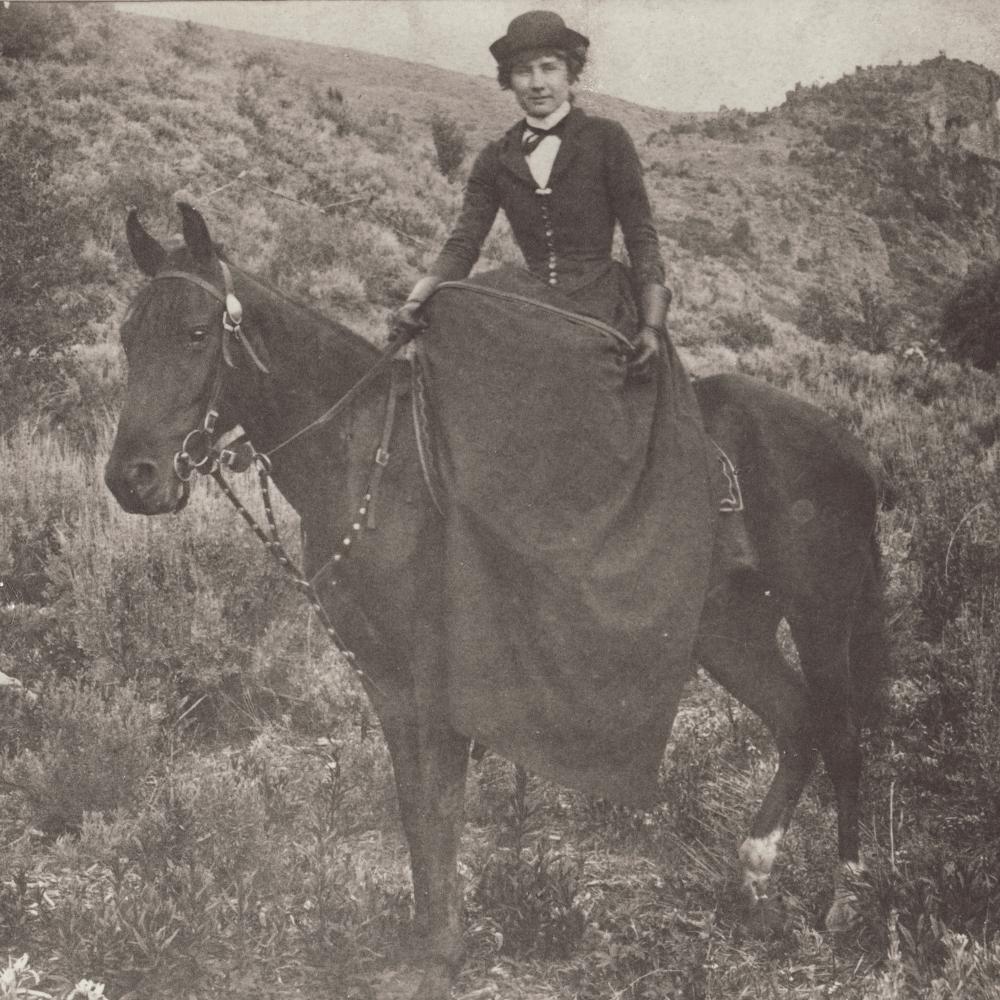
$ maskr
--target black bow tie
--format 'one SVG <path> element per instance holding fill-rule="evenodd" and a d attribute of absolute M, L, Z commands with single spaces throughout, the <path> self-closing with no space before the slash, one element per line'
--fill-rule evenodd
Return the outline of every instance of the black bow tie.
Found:
<path fill-rule="evenodd" d="M 545 137 L 552 135 L 561 135 L 564 129 L 566 119 L 565 117 L 549 129 L 538 128 L 525 121 L 523 125 L 522 140 L 522 150 L 525 156 L 530 156 Z"/>

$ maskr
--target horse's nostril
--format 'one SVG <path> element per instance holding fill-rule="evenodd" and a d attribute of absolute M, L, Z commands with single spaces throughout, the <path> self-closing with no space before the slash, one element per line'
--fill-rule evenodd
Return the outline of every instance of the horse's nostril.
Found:
<path fill-rule="evenodd" d="M 125 478 L 129 489 L 135 493 L 141 493 L 149 488 L 156 478 L 156 467 L 154 463 L 147 461 L 140 461 L 132 464 L 127 471 Z"/>

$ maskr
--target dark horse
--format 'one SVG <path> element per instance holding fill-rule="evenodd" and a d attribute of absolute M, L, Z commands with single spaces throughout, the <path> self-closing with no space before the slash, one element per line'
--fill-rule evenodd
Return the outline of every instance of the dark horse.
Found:
<path fill-rule="evenodd" d="M 762 898 L 778 845 L 818 757 L 824 760 L 836 792 L 841 868 L 859 867 L 859 716 L 885 666 L 878 546 L 875 539 L 876 483 L 860 444 L 814 407 L 743 376 L 721 375 L 696 382 L 697 395 L 707 430 L 739 469 L 746 511 L 720 514 L 708 594 L 695 645 L 695 661 L 768 725 L 781 751 L 776 776 L 739 852 L 749 899 Z M 361 337 L 291 301 L 252 276 L 231 266 L 233 287 L 243 307 L 245 340 L 223 346 L 222 306 L 227 278 L 202 216 L 181 204 L 184 243 L 168 253 L 131 212 L 125 229 L 136 264 L 153 280 L 138 293 L 121 328 L 128 365 L 127 396 L 104 477 L 123 509 L 147 515 L 178 511 L 188 496 L 173 462 L 187 434 L 201 425 L 214 387 L 223 386 L 218 430 L 241 425 L 260 452 L 267 452 L 318 418 L 370 368 L 378 352 Z M 469 739 L 451 726 L 441 695 L 441 518 L 425 488 L 412 421 L 400 421 L 378 500 L 378 529 L 364 532 L 351 559 L 342 562 L 337 586 L 322 587 L 320 599 L 359 663 L 392 757 L 403 823 L 411 854 L 416 929 L 425 937 L 427 963 L 418 993 L 420 1000 L 444 1000 L 461 953 L 461 895 L 457 864 Z M 389 375 L 373 380 L 340 418 L 299 437 L 273 455 L 274 480 L 301 517 L 308 577 L 332 560 L 363 494 L 383 425 Z M 788 664 L 778 649 L 777 629 L 786 620 L 799 653 L 801 672 Z M 838 890 L 827 924 L 842 925 L 851 915 L 850 897 Z"/>

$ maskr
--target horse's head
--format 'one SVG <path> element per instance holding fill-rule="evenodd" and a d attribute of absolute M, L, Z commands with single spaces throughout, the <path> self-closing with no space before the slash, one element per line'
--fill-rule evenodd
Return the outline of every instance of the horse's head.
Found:
<path fill-rule="evenodd" d="M 113 448 L 105 469 L 105 481 L 122 507 L 131 513 L 154 514 L 179 511 L 188 499 L 188 488 L 175 467 L 175 458 L 190 431 L 202 426 L 222 360 L 225 287 L 224 269 L 201 214 L 186 204 L 178 204 L 183 218 L 183 244 L 169 252 L 145 231 L 134 208 L 129 213 L 125 229 L 132 254 L 141 271 L 154 280 L 141 289 L 127 311 L 120 333 L 127 360 L 128 376 L 125 402 L 119 421 Z"/>

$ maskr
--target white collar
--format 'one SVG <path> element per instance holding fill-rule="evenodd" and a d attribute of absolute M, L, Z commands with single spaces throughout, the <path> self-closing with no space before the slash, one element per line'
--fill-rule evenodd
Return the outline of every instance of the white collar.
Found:
<path fill-rule="evenodd" d="M 568 100 L 547 116 L 543 118 L 537 118 L 526 115 L 525 119 L 528 124 L 536 128 L 544 130 L 549 130 L 565 118 L 572 111 L 572 106 Z"/>

